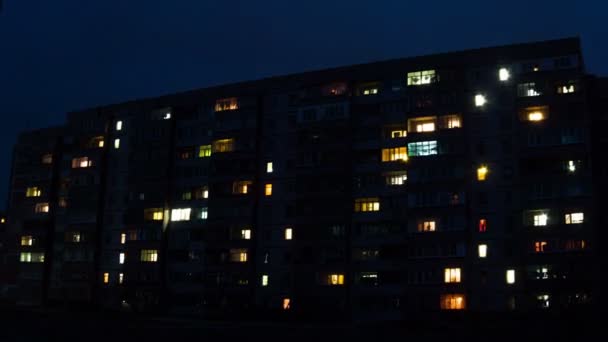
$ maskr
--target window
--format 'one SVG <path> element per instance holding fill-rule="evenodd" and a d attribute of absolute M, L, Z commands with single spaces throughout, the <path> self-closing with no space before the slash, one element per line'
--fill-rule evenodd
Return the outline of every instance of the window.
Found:
<path fill-rule="evenodd" d="M 487 256 L 487 251 L 488 249 L 486 244 L 479 244 L 478 247 L 478 254 L 479 258 L 486 258 Z"/>
<path fill-rule="evenodd" d="M 34 209 L 35 213 L 48 213 L 49 211 L 49 203 L 45 202 L 46 203 L 38 203 L 36 204 Z"/>
<path fill-rule="evenodd" d="M 547 247 L 547 242 L 545 241 L 535 241 L 534 244 L 534 250 L 536 253 L 540 253 L 545 252 L 545 251 Z"/>
<path fill-rule="evenodd" d="M 444 271 L 444 282 L 447 283 L 460 283 L 461 281 L 461 269 L 459 268 L 445 268 Z"/>
<path fill-rule="evenodd" d="M 287 240 L 292 240 L 293 236 L 293 229 L 291 228 L 285 228 L 284 235 L 284 239 Z"/>
<path fill-rule="evenodd" d="M 480 107 L 484 106 L 487 102 L 485 95 L 480 94 L 476 94 L 474 98 L 475 105 L 476 107 Z"/>
<path fill-rule="evenodd" d="M 119 277 L 118 282 L 119 284 L 123 284 L 124 282 L 124 273 L 119 273 Z"/>
<path fill-rule="evenodd" d="M 52 164 L 53 159 L 52 154 L 48 153 L 46 154 L 44 154 L 41 159 L 42 164 Z"/>
<path fill-rule="evenodd" d="M 212 152 L 216 152 L 220 153 L 225 152 L 230 152 L 234 150 L 234 139 L 230 138 L 231 139 L 223 139 L 217 140 L 212 143 Z"/>
<path fill-rule="evenodd" d="M 150 221 L 159 221 L 163 220 L 164 215 L 163 214 L 163 210 L 160 208 L 152 208 L 150 209 L 145 209 L 144 212 L 144 219 Z"/>
<path fill-rule="evenodd" d="M 88 157 L 80 157 L 76 158 L 73 158 L 72 161 L 72 168 L 83 168 L 92 167 L 93 163 Z"/>
<path fill-rule="evenodd" d="M 44 253 L 21 252 L 20 255 L 20 262 L 23 263 L 42 263 L 45 261 L 45 257 Z"/>
<path fill-rule="evenodd" d="M 264 287 L 268 286 L 269 282 L 269 276 L 265 274 L 263 276 L 262 274 L 261 283 L 263 287 Z"/>
<path fill-rule="evenodd" d="M 397 147 L 395 148 L 390 148 L 382 149 L 382 162 L 395 161 L 406 161 L 408 160 L 407 149 L 406 147 Z"/>
<path fill-rule="evenodd" d="M 582 212 L 578 212 L 576 213 L 571 213 L 565 214 L 565 223 L 568 224 L 580 224 L 584 222 L 584 213 Z"/>
<path fill-rule="evenodd" d="M 119 120 L 120 121 L 116 121 L 116 126 L 115 124 L 116 131 L 118 131 L 122 130 L 123 122 Z"/>
<path fill-rule="evenodd" d="M 212 150 L 211 145 L 202 145 L 200 146 L 199 147 L 199 151 L 198 156 L 199 158 L 210 157 L 212 152 Z"/>
<path fill-rule="evenodd" d="M 362 212 L 379 211 L 380 209 L 380 205 L 379 198 L 361 198 L 355 200 L 354 209 L 355 212 Z"/>
<path fill-rule="evenodd" d="M 67 236 L 66 240 L 67 242 L 78 243 L 82 241 L 82 236 L 80 232 L 69 232 L 68 234 L 67 232 Z"/>
<path fill-rule="evenodd" d="M 443 310 L 462 310 L 466 308 L 465 303 L 465 296 L 462 294 L 445 294 L 440 296 L 440 308 Z"/>
<path fill-rule="evenodd" d="M 418 228 L 417 226 L 418 232 L 431 232 L 436 231 L 436 221 L 432 220 L 428 220 L 430 221 L 422 221 L 418 223 Z"/>
<path fill-rule="evenodd" d="M 33 236 L 29 235 L 27 236 L 22 236 L 21 239 L 21 246 L 32 246 L 34 241 Z"/>
<path fill-rule="evenodd" d="M 200 219 L 204 220 L 208 219 L 208 208 L 206 207 L 202 207 L 200 211 Z"/>
<path fill-rule="evenodd" d="M 374 95 L 378 94 L 378 88 L 376 87 L 370 87 L 368 88 L 364 88 L 361 93 L 365 96 L 370 95 Z"/>
<path fill-rule="evenodd" d="M 249 192 L 249 188 L 252 184 L 252 182 L 250 181 L 237 181 L 233 183 L 233 194 L 246 194 Z"/>
<path fill-rule="evenodd" d="M 98 140 L 97 145 L 99 148 L 103 148 L 105 144 L 104 141 L 105 140 Z"/>
<path fill-rule="evenodd" d="M 577 92 L 577 85 L 574 83 L 576 82 L 568 82 L 570 83 L 559 85 L 557 88 L 557 93 L 560 94 L 567 94 L 574 93 L 576 90 Z"/>
<path fill-rule="evenodd" d="M 567 160 L 565 167 L 568 173 L 575 173 L 580 163 L 580 161 L 569 160 L 568 162 Z"/>
<path fill-rule="evenodd" d="M 120 244 L 125 244 L 126 242 L 126 233 L 121 233 L 120 236 Z"/>
<path fill-rule="evenodd" d="M 533 217 L 533 225 L 536 226 L 546 226 L 548 221 L 548 215 L 545 213 L 538 213 L 540 214 L 535 214 Z"/>
<path fill-rule="evenodd" d="M 460 115 L 459 115 L 453 114 L 455 115 L 448 115 L 441 117 L 440 116 L 441 122 L 441 128 L 445 129 L 449 129 L 458 128 L 462 127 L 461 123 L 461 119 Z"/>
<path fill-rule="evenodd" d="M 511 269 L 510 269 L 506 271 L 506 280 L 507 284 L 514 284 L 515 282 L 515 270 Z"/>
<path fill-rule="evenodd" d="M 480 181 L 485 181 L 487 176 L 488 170 L 487 166 L 483 165 L 477 169 L 477 180 Z"/>
<path fill-rule="evenodd" d="M 126 253 L 122 252 L 120 253 L 119 254 L 119 264 L 124 264 L 125 260 L 125 254 Z"/>
<path fill-rule="evenodd" d="M 545 120 L 548 116 L 548 107 L 546 106 L 534 106 L 532 107 L 528 107 L 522 110 L 520 115 L 520 119 L 524 121 L 536 122 Z"/>
<path fill-rule="evenodd" d="M 329 274 L 328 277 L 328 285 L 333 285 L 331 286 L 338 285 L 344 285 L 344 275 L 342 274 Z"/>
<path fill-rule="evenodd" d="M 26 190 L 26 197 L 40 197 L 41 195 L 41 189 L 38 187 L 28 187 Z"/>
<path fill-rule="evenodd" d="M 172 209 L 171 214 L 171 220 L 172 222 L 179 221 L 189 221 L 190 219 L 191 212 L 191 208 L 183 208 L 179 209 Z"/>
<path fill-rule="evenodd" d="M 282 307 L 283 310 L 289 310 L 290 308 L 290 298 L 283 298 Z"/>
<path fill-rule="evenodd" d="M 407 86 L 416 86 L 434 83 L 437 81 L 435 70 L 425 70 L 423 71 L 409 72 L 407 75 Z"/>
<path fill-rule="evenodd" d="M 394 130 L 392 131 L 391 132 L 391 138 L 400 138 L 407 137 L 407 131 L 405 130 Z"/>
<path fill-rule="evenodd" d="M 110 276 L 108 272 L 104 272 L 106 273 L 103 273 L 103 282 L 104 284 L 108 284 L 110 280 Z"/>
<path fill-rule="evenodd" d="M 119 149 L 120 145 L 120 139 L 116 138 L 114 141 L 114 147 L 115 149 Z"/>
<path fill-rule="evenodd" d="M 273 162 L 267 162 L 266 165 L 266 173 L 273 173 Z"/>
<path fill-rule="evenodd" d="M 264 195 L 267 196 L 271 196 L 272 194 L 272 184 L 265 184 L 265 188 Z"/>
<path fill-rule="evenodd" d="M 403 172 L 404 173 L 395 174 L 391 174 L 386 176 L 386 181 L 387 185 L 392 185 L 390 186 L 397 185 L 403 185 L 406 183 L 407 179 L 407 174 Z"/>
<path fill-rule="evenodd" d="M 422 117 L 418 118 L 408 119 L 408 130 L 416 132 L 431 132 L 435 131 L 436 121 L 437 118 L 434 115 L 429 117 Z"/>
<path fill-rule="evenodd" d="M 171 119 L 171 112 L 167 112 L 167 114 L 166 112 L 163 118 L 163 120 L 167 120 Z"/>
<path fill-rule="evenodd" d="M 479 219 L 478 228 L 478 230 L 480 233 L 488 231 L 487 230 L 487 220 L 485 219 Z"/>
<path fill-rule="evenodd" d="M 231 110 L 235 110 L 239 108 L 237 98 L 232 97 L 234 98 L 229 98 L 221 99 L 217 100 L 215 106 L 215 111 L 217 112 Z"/>
<path fill-rule="evenodd" d="M 240 233 L 241 239 L 247 240 L 251 239 L 251 230 L 249 229 L 241 229 Z"/>
<path fill-rule="evenodd" d="M 528 97 L 539 96 L 541 95 L 540 91 L 536 88 L 536 86 L 534 82 L 529 82 L 531 83 L 526 83 L 518 84 L 517 89 L 517 93 L 519 97 Z"/>
<path fill-rule="evenodd" d="M 506 68 L 500 68 L 498 73 L 499 79 L 502 82 L 508 81 L 510 77 L 510 73 L 508 69 Z"/>
<path fill-rule="evenodd" d="M 192 192 L 190 191 L 186 191 L 182 193 L 181 198 L 183 200 L 191 200 L 192 198 Z"/>
<path fill-rule="evenodd" d="M 195 191 L 195 199 L 206 199 L 209 197 L 209 193 L 208 186 L 204 186 L 197 188 Z"/>
<path fill-rule="evenodd" d="M 538 305 L 542 308 L 549 308 L 550 306 L 550 296 L 546 294 L 542 294 L 544 295 L 538 295 L 537 297 L 537 301 Z"/>
<path fill-rule="evenodd" d="M 248 258 L 248 256 L 247 249 L 230 249 L 229 253 L 231 262 L 247 262 Z"/>
<path fill-rule="evenodd" d="M 409 157 L 416 156 L 422 156 L 437 155 L 437 141 L 422 141 L 420 142 L 416 142 L 408 143 L 407 149 Z"/>
<path fill-rule="evenodd" d="M 142 249 L 140 252 L 140 261 L 143 262 L 157 262 L 158 260 L 158 250 L 154 249 Z"/>

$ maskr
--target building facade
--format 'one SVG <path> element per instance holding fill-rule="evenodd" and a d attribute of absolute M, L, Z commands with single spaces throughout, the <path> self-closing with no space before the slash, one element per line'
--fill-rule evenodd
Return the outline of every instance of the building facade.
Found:
<path fill-rule="evenodd" d="M 604 143 L 598 124 L 603 122 L 605 82 L 586 74 L 578 38 L 480 49 L 379 62 L 233 84 L 69 113 L 64 127 L 22 133 L 15 148 L 6 225 L 16 234 L 18 303 L 29 304 L 77 303 L 115 309 L 202 314 L 211 317 L 232 317 L 250 313 L 328 316 L 339 314 L 358 319 L 400 319 L 426 312 L 462 310 L 478 312 L 548 310 L 591 306 L 599 297 L 601 276 L 594 264 L 601 252 L 602 203 L 599 198 L 606 169 L 600 145 Z"/>

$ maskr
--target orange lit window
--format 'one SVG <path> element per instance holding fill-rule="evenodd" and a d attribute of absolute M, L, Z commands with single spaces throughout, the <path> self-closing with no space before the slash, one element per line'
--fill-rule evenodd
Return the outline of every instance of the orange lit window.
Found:
<path fill-rule="evenodd" d="M 545 252 L 545 250 L 547 246 L 547 242 L 545 241 L 536 241 L 534 245 L 535 247 L 535 251 L 536 253 L 540 253 Z"/>
<path fill-rule="evenodd" d="M 251 181 L 237 181 L 233 183 L 233 194 L 247 194 L 252 183 Z"/>
<path fill-rule="evenodd" d="M 447 283 L 460 283 L 461 281 L 461 269 L 459 268 L 446 268 L 444 271 L 444 282 Z"/>
<path fill-rule="evenodd" d="M 239 108 L 237 98 L 228 98 L 224 99 L 221 99 L 216 101 L 215 107 L 215 111 L 217 112 L 231 110 L 235 110 Z"/>
<path fill-rule="evenodd" d="M 436 221 L 432 220 L 428 220 L 430 221 L 422 221 L 418 223 L 418 232 L 432 232 L 436 230 Z"/>
<path fill-rule="evenodd" d="M 290 308 L 290 298 L 283 298 L 283 302 L 282 306 L 283 310 L 289 310 Z"/>
<path fill-rule="evenodd" d="M 222 139 L 214 141 L 213 140 L 212 147 L 212 151 L 213 153 L 217 152 L 221 153 L 222 152 L 230 152 L 234 150 L 234 139 L 229 138 L 231 139 Z"/>
<path fill-rule="evenodd" d="M 463 294 L 445 294 L 440 296 L 440 306 L 442 310 L 462 310 L 466 308 L 465 297 Z"/>
<path fill-rule="evenodd" d="M 342 274 L 332 274 L 328 275 L 328 284 L 331 285 L 343 285 L 344 283 L 344 275 Z"/>
<path fill-rule="evenodd" d="M 485 219 L 480 219 L 479 222 L 478 226 L 478 230 L 481 234 L 481 232 L 486 232 L 487 228 L 487 220 Z"/>
<path fill-rule="evenodd" d="M 398 147 L 396 148 L 390 148 L 382 149 L 382 162 L 397 161 L 406 161 L 408 160 L 407 149 L 406 147 Z"/>
<path fill-rule="evenodd" d="M 272 194 L 272 184 L 265 184 L 265 193 L 264 191 L 265 196 L 271 196 Z"/>

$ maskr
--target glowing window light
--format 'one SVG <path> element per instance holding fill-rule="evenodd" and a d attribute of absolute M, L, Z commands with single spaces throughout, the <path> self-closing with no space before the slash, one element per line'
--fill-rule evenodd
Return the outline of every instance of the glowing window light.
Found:
<path fill-rule="evenodd" d="M 446 268 L 444 271 L 444 282 L 447 283 L 460 283 L 461 281 L 461 269 L 459 268 Z"/>
<path fill-rule="evenodd" d="M 108 272 L 104 272 L 106 273 L 103 273 L 103 282 L 104 284 L 108 284 L 109 282 L 110 276 Z"/>
<path fill-rule="evenodd" d="M 251 239 L 251 230 L 249 229 L 242 229 L 241 232 L 241 238 L 247 240 Z"/>
<path fill-rule="evenodd" d="M 576 212 L 578 213 L 571 213 L 565 214 L 565 223 L 568 224 L 579 224 L 584 222 L 584 213 L 580 212 Z"/>
<path fill-rule="evenodd" d="M 544 120 L 544 115 L 542 112 L 538 111 L 536 111 L 528 113 L 528 120 L 531 121 L 540 121 Z"/>
<path fill-rule="evenodd" d="M 125 253 L 123 252 L 122 251 L 119 255 L 119 264 L 124 264 L 125 260 Z"/>
<path fill-rule="evenodd" d="M 285 228 L 284 235 L 285 240 L 292 240 L 293 236 L 293 229 L 291 228 Z"/>
<path fill-rule="evenodd" d="M 508 69 L 506 68 L 500 68 L 499 71 L 499 80 L 503 82 L 506 81 L 508 81 L 510 77 L 510 73 Z"/>
<path fill-rule="evenodd" d="M 119 277 L 118 282 L 119 284 L 123 284 L 124 280 L 124 273 L 119 273 Z"/>
<path fill-rule="evenodd" d="M 544 213 L 540 214 L 534 215 L 533 220 L 533 225 L 536 226 L 546 226 L 548 222 L 548 215 Z"/>
<path fill-rule="evenodd" d="M 126 233 L 121 233 L 120 236 L 120 244 L 125 244 L 126 242 Z"/>
<path fill-rule="evenodd" d="M 481 94 L 476 94 L 474 98 L 475 104 L 476 107 L 480 107 L 484 106 L 487 102 L 487 101 L 485 96 Z"/>
<path fill-rule="evenodd" d="M 290 298 L 283 298 L 283 301 L 282 306 L 283 310 L 289 310 L 290 308 L 290 302 L 291 304 Z"/>
<path fill-rule="evenodd" d="M 265 184 L 265 193 L 264 191 L 265 196 L 271 196 L 272 194 L 272 184 Z"/>
<path fill-rule="evenodd" d="M 514 284 L 516 280 L 515 279 L 515 270 L 511 269 L 510 269 L 506 271 L 506 280 L 507 284 Z"/>
<path fill-rule="evenodd" d="M 119 121 L 116 122 L 116 131 L 118 131 L 122 130 L 123 122 L 119 120 Z"/>
<path fill-rule="evenodd" d="M 266 173 L 273 173 L 273 162 L 267 162 L 266 167 Z"/>
<path fill-rule="evenodd" d="M 262 280 L 261 282 L 264 287 L 268 286 L 269 282 L 269 276 L 265 274 L 263 275 L 262 276 Z"/>
<path fill-rule="evenodd" d="M 114 140 L 114 147 L 115 149 L 119 149 L 120 145 L 120 138 L 119 140 L 118 138 Z"/>
<path fill-rule="evenodd" d="M 485 181 L 488 173 L 488 169 L 487 166 L 483 165 L 477 169 L 477 180 L 480 181 Z"/>
<path fill-rule="evenodd" d="M 478 247 L 478 254 L 479 258 L 486 258 L 487 256 L 487 252 L 488 248 L 487 244 L 479 244 Z"/>

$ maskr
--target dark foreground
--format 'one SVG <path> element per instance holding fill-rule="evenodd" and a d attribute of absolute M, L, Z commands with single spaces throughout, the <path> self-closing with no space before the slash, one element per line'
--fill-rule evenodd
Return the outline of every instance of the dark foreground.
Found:
<path fill-rule="evenodd" d="M 73 341 L 91 342 L 98 341 L 135 341 L 139 342 L 164 341 L 304 341 L 312 342 L 329 341 L 396 341 L 408 339 L 415 341 L 509 341 L 519 342 L 539 340 L 560 341 L 581 341 L 585 340 L 606 341 L 606 332 L 597 327 L 607 323 L 604 315 L 567 313 L 562 314 L 497 317 L 486 315 L 482 317 L 470 318 L 432 319 L 424 321 L 412 321 L 375 324 L 265 322 L 230 322 L 208 321 L 186 318 L 158 317 L 146 317 L 107 313 L 75 313 L 55 311 L 28 311 L 9 309 L 0 309 L 0 342 L 33 341 L 37 342 L 56 341 L 66 342 Z"/>

